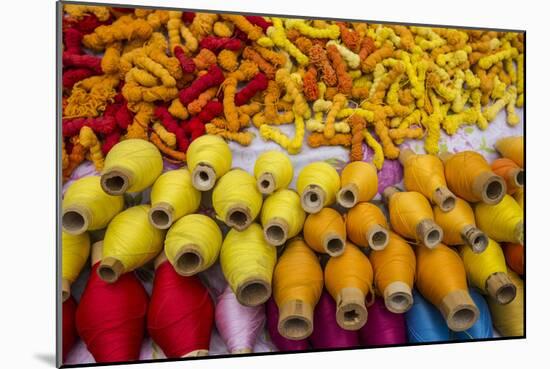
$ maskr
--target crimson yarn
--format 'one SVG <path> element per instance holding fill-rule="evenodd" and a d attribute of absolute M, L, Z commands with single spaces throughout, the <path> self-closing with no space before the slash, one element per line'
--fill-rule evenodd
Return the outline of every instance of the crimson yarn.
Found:
<path fill-rule="evenodd" d="M 262 28 L 265 33 L 269 27 L 273 25 L 273 23 L 264 19 L 262 16 L 245 16 L 246 19 L 251 23 Z"/>
<path fill-rule="evenodd" d="M 83 293 L 76 312 L 76 327 L 79 335 L 85 343 L 96 362 L 103 363 L 138 360 L 145 330 L 148 296 L 143 286 L 133 273 L 124 273 L 115 283 L 107 283 L 100 279 L 97 270 L 100 263 L 96 263 L 92 268 L 89 279 Z"/>
<path fill-rule="evenodd" d="M 259 72 L 250 80 L 248 84 L 239 91 L 235 96 L 234 102 L 236 106 L 241 106 L 245 104 L 250 101 L 255 94 L 266 89 L 268 85 L 268 80 L 264 73 Z"/>
<path fill-rule="evenodd" d="M 199 45 L 200 48 L 205 48 L 213 52 L 217 53 L 224 49 L 235 51 L 241 50 L 242 43 L 239 39 L 227 37 L 205 36 L 200 42 Z"/>
<path fill-rule="evenodd" d="M 290 340 L 284 337 L 279 333 L 278 329 L 279 311 L 273 297 L 270 297 L 266 304 L 266 309 L 267 329 L 272 342 L 276 347 L 280 351 L 300 351 L 307 350 L 309 346 L 307 339 L 297 340 Z"/>
<path fill-rule="evenodd" d="M 207 73 L 196 79 L 192 83 L 189 87 L 182 89 L 179 93 L 179 98 L 183 105 L 187 105 L 194 100 L 199 97 L 200 94 L 209 88 L 220 85 L 224 81 L 224 77 L 223 72 L 220 67 L 214 64 L 209 69 Z"/>
<path fill-rule="evenodd" d="M 182 69 L 184 73 L 193 73 L 195 70 L 196 66 L 194 60 L 190 57 L 186 56 L 183 50 L 180 46 L 176 46 L 174 49 L 174 55 L 179 61 Z"/>
<path fill-rule="evenodd" d="M 77 29 L 73 28 L 66 28 L 63 32 L 65 51 L 64 49 L 64 53 L 73 54 L 82 54 L 81 43 L 83 36 L 82 32 Z"/>
<path fill-rule="evenodd" d="M 62 84 L 64 88 L 70 89 L 78 82 L 89 77 L 93 76 L 95 73 L 91 70 L 87 68 L 69 68 L 63 71 Z"/>
<path fill-rule="evenodd" d="M 155 117 L 161 121 L 163 126 L 170 132 L 176 136 L 176 140 L 178 148 L 181 152 L 186 152 L 190 142 L 189 141 L 185 132 L 176 119 L 169 113 L 168 109 L 164 106 L 157 106 L 154 111 Z"/>
<path fill-rule="evenodd" d="M 372 305 L 368 309 L 368 318 L 367 322 L 359 331 L 359 336 L 362 344 L 368 346 L 377 346 L 394 345 L 407 343 L 406 324 L 404 314 L 397 314 L 389 311 L 385 306 L 384 300 L 378 296 Z"/>
<path fill-rule="evenodd" d="M 64 67 L 74 67 L 87 68 L 96 74 L 102 74 L 101 63 L 101 58 L 90 55 L 85 54 L 81 55 L 77 53 L 69 52 L 65 51 L 62 55 L 62 62 Z"/>
<path fill-rule="evenodd" d="M 201 111 L 197 116 L 200 121 L 206 124 L 216 117 L 220 116 L 223 112 L 223 104 L 219 101 L 211 100 L 205 105 Z"/>
<path fill-rule="evenodd" d="M 214 323 L 214 304 L 207 290 L 197 276 L 185 277 L 178 274 L 169 262 L 165 261 L 156 269 L 151 299 L 147 316 L 147 329 L 154 342 L 161 348 L 167 357 L 172 358 L 181 357 L 193 351 L 209 349 L 211 331 Z"/>
<path fill-rule="evenodd" d="M 104 155 L 108 155 L 106 154 L 111 150 L 113 146 L 119 142 L 121 137 L 121 132 L 118 130 L 116 130 L 107 135 L 105 135 L 103 143 L 101 147 L 101 149 Z"/>
<path fill-rule="evenodd" d="M 194 19 L 196 14 L 195 12 L 182 12 L 182 17 L 181 17 L 184 23 L 188 24 L 193 22 Z"/>
<path fill-rule="evenodd" d="M 77 308 L 77 304 L 73 297 L 71 297 L 62 303 L 62 355 L 64 362 L 68 354 L 76 342 L 78 337 L 75 324 L 75 316 Z"/>

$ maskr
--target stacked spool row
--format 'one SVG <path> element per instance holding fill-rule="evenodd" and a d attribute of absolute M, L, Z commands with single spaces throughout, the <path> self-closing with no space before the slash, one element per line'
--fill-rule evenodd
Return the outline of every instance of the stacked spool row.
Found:
<path fill-rule="evenodd" d="M 410 341 L 423 340 L 421 331 L 431 324 L 443 333 L 430 339 L 443 340 L 458 337 L 453 332 L 471 332 L 491 318 L 485 302 L 472 287 L 487 297 L 495 325 L 504 335 L 519 336 L 523 331 L 523 283 L 506 265 L 522 275 L 523 235 L 523 212 L 513 196 L 523 201 L 523 137 L 502 138 L 495 147 L 504 156 L 490 165 L 480 155 L 466 151 L 441 158 L 402 151 L 406 192 L 390 187 L 383 192 L 390 220 L 372 201 L 378 186 L 376 169 L 369 163 L 358 161 L 349 163 L 340 174 L 326 162 L 309 163 L 297 176 L 296 192 L 288 187 L 294 175 L 289 157 L 279 152 L 264 152 L 257 160 L 253 175 L 232 166 L 231 151 L 224 139 L 207 134 L 193 141 L 188 150 L 188 167 L 162 173 L 163 164 L 160 150 L 145 140 L 129 139 L 116 144 L 106 157 L 102 174 L 77 180 L 66 191 L 63 201 L 63 303 L 73 306 L 77 331 L 97 362 L 137 360 L 146 322 L 152 339 L 167 356 L 205 355 L 214 319 L 219 329 L 218 314 L 231 300 L 237 315 L 266 305 L 270 316 L 267 323 L 272 339 L 282 350 L 302 349 L 310 343 L 319 347 L 349 347 L 360 341 L 367 345 L 403 343 L 403 334 L 394 342 L 376 342 L 377 324 L 368 314 L 405 326 L 405 312 Z M 228 286 L 219 294 L 217 308 L 196 274 L 210 270 L 218 259 Z M 77 309 L 69 287 L 75 281 L 91 254 L 92 272 Z M 132 272 L 154 261 L 156 270 L 152 297 L 148 296 Z M 151 204 L 125 207 L 123 194 L 140 192 L 151 187 Z M 175 324 L 178 314 L 184 314 L 195 337 L 173 338 L 182 326 Z M 125 316 L 116 315 L 115 320 L 131 321 L 123 329 L 115 324 L 96 330 L 112 311 L 124 312 Z M 211 196 L 217 220 L 197 212 L 202 200 Z M 323 342 L 323 329 L 349 343 Z M 103 237 L 91 248 L 90 233 L 105 230 Z M 103 344 L 114 337 L 121 350 L 106 349 Z M 252 347 L 231 347 L 233 353 L 251 352 Z"/>

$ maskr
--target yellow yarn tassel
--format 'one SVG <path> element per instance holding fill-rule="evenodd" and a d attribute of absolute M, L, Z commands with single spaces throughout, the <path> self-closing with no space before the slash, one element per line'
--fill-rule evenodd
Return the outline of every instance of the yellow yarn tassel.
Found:
<path fill-rule="evenodd" d="M 278 151 L 268 151 L 261 154 L 256 160 L 254 168 L 254 175 L 257 181 L 258 190 L 264 194 L 269 194 L 277 190 L 288 187 L 293 178 L 293 166 L 288 156 Z"/>
<path fill-rule="evenodd" d="M 261 213 L 261 221 L 264 231 L 264 236 L 267 242 L 275 246 L 280 246 L 284 244 L 286 240 L 295 236 L 302 230 L 305 219 L 305 213 L 300 204 L 300 197 L 294 191 L 286 189 L 281 189 L 268 196 L 264 202 Z"/>

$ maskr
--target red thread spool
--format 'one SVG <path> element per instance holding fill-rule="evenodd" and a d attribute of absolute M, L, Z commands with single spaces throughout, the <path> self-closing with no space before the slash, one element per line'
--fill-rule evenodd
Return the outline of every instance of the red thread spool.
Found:
<path fill-rule="evenodd" d="M 78 337 L 75 324 L 75 316 L 77 308 L 77 304 L 74 298 L 70 297 L 63 303 L 62 308 L 62 353 L 63 361 L 65 361 L 68 354 L 76 342 Z"/>
<path fill-rule="evenodd" d="M 255 75 L 246 86 L 239 91 L 235 96 L 234 102 L 236 106 L 241 106 L 245 104 L 258 92 L 262 91 L 266 89 L 268 85 L 268 80 L 264 73 L 259 72 Z"/>
<path fill-rule="evenodd" d="M 141 346 L 145 331 L 145 318 L 147 310 L 148 298 L 145 289 L 133 273 L 124 273 L 115 283 L 107 283 L 100 279 L 97 270 L 100 262 L 96 262 L 92 269 L 89 279 L 76 312 L 76 325 L 78 333 L 97 362 L 104 363 L 123 361 L 133 361 L 138 360 Z"/>
<path fill-rule="evenodd" d="M 209 69 L 207 73 L 200 77 L 194 80 L 190 86 L 181 90 L 179 94 L 179 98 L 183 105 L 187 105 L 194 100 L 199 97 L 200 94 L 209 88 L 220 85 L 224 80 L 225 78 L 221 69 L 221 68 L 214 64 Z"/>
<path fill-rule="evenodd" d="M 206 36 L 200 41 L 199 46 L 201 48 L 205 48 L 217 53 L 224 49 L 235 51 L 238 51 L 242 46 L 241 40 L 234 38 L 224 37 Z"/>
<path fill-rule="evenodd" d="M 520 244 L 504 243 L 502 247 L 506 261 L 506 262 L 511 269 L 518 274 L 524 276 L 524 246 Z"/>

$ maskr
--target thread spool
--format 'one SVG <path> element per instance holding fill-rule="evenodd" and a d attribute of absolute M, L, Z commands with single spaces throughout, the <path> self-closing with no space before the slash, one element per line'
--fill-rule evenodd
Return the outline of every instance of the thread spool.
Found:
<path fill-rule="evenodd" d="M 377 171 L 373 164 L 361 161 L 354 161 L 346 165 L 342 171 L 340 176 L 341 184 L 341 188 L 337 195 L 337 200 L 338 204 L 345 208 L 353 208 L 357 203 L 369 201 L 377 194 L 378 182 Z"/>
<path fill-rule="evenodd" d="M 64 232 L 75 235 L 81 234 L 88 230 L 97 230 L 106 227 L 110 220 L 124 208 L 124 200 L 122 196 L 112 196 L 108 194 L 102 189 L 99 176 L 89 176 L 77 180 L 70 185 L 64 195 L 63 200 L 63 207 L 61 223 Z"/>
<path fill-rule="evenodd" d="M 368 346 L 383 346 L 403 344 L 407 343 L 405 314 L 395 314 L 387 309 L 383 299 L 378 297 L 368 309 L 369 317 L 366 323 L 359 331 L 359 336 L 361 344 Z"/>
<path fill-rule="evenodd" d="M 164 246 L 167 258 L 177 273 L 183 276 L 192 276 L 209 268 L 217 261 L 220 251 L 222 243 L 222 234 L 216 222 L 207 216 L 200 214 L 191 214 L 183 217 L 176 221 L 168 231 L 165 239 Z"/>
<path fill-rule="evenodd" d="M 62 354 L 63 362 L 65 362 L 67 356 L 73 347 L 76 342 L 78 338 L 75 323 L 75 317 L 77 306 L 76 302 L 73 297 L 69 297 L 69 298 L 63 301 L 62 308 Z"/>
<path fill-rule="evenodd" d="M 408 341 L 412 343 L 423 342 L 443 342 L 450 341 L 452 334 L 447 325 L 444 318 L 435 306 L 428 301 L 415 289 L 413 292 L 414 303 L 410 310 L 405 313 Z"/>
<path fill-rule="evenodd" d="M 479 318 L 473 326 L 467 330 L 462 332 L 454 332 L 454 338 L 461 340 L 476 339 L 484 339 L 493 337 L 493 328 L 491 316 L 488 305 L 483 296 L 474 289 L 469 287 L 469 293 L 477 307 L 480 312 Z"/>
<path fill-rule="evenodd" d="M 298 194 L 300 195 L 302 207 L 307 213 L 317 213 L 324 207 L 334 204 L 338 190 L 340 189 L 340 178 L 336 170 L 329 164 L 325 162 L 313 162 L 304 167 L 298 176 L 296 185 Z"/>
<path fill-rule="evenodd" d="M 320 297 L 323 286 L 323 273 L 317 257 L 311 249 L 306 245 L 302 239 L 296 238 L 289 243 L 276 265 L 274 273 L 274 298 L 279 310 L 278 332 L 284 337 L 291 340 L 300 340 L 309 337 L 313 330 L 313 322 L 314 309 Z"/>
<path fill-rule="evenodd" d="M 281 152 L 277 151 L 268 151 L 259 155 L 255 162 L 254 171 L 254 175 L 256 179 L 259 192 L 263 194 L 270 194 L 278 190 L 286 188 L 291 183 L 293 176 L 293 166 L 288 156 Z"/>
<path fill-rule="evenodd" d="M 370 263 L 367 257 L 354 245 L 348 242 L 344 253 L 338 257 L 334 257 L 330 258 L 326 265 L 324 274 L 325 278 L 325 284 L 328 291 L 335 300 L 337 308 L 336 315 L 337 322 L 341 328 L 348 330 L 358 330 L 366 323 L 368 314 L 365 304 L 365 300 L 368 293 L 371 292 L 373 280 L 373 271 Z"/>
<path fill-rule="evenodd" d="M 279 314 L 279 310 L 275 301 L 272 296 L 266 304 L 266 324 L 268 333 L 271 341 L 279 351 L 287 352 L 292 351 L 303 351 L 309 349 L 308 339 L 296 340 L 291 340 L 284 337 L 280 334 L 278 330 Z"/>
<path fill-rule="evenodd" d="M 267 197 L 264 202 L 261 212 L 261 221 L 263 226 L 264 236 L 267 242 L 274 246 L 281 246 L 290 238 L 294 237 L 302 230 L 306 215 L 300 204 L 300 199 L 296 192 L 286 189 L 280 189 Z"/>
<path fill-rule="evenodd" d="M 413 191 L 420 192 L 442 211 L 450 211 L 454 208 L 456 197 L 447 187 L 443 164 L 440 159 L 432 155 L 425 155 L 415 154 L 411 149 L 401 149 L 399 159 L 404 168 L 404 182 L 405 188 L 409 191 Z"/>
<path fill-rule="evenodd" d="M 525 251 L 524 246 L 520 244 L 504 243 L 502 247 L 505 257 L 507 265 L 515 272 L 520 275 L 524 275 L 524 265 L 525 263 L 524 259 Z"/>
<path fill-rule="evenodd" d="M 416 268 L 416 261 L 414 252 L 407 242 L 392 231 L 389 235 L 389 244 L 382 250 L 372 250 L 369 257 L 374 273 L 374 285 L 383 297 L 387 309 L 394 313 L 404 313 L 412 306 L 413 302 L 412 290 Z"/>
<path fill-rule="evenodd" d="M 231 169 L 232 161 L 232 155 L 228 144 L 221 137 L 214 135 L 204 135 L 192 141 L 187 151 L 187 163 L 192 175 L 192 182 L 194 187 L 200 191 L 207 191 L 213 188 L 217 180 Z"/>
<path fill-rule="evenodd" d="M 320 300 L 315 308 L 314 317 L 314 329 L 309 339 L 314 349 L 326 349 L 349 348 L 359 346 L 359 338 L 358 331 L 343 330 L 336 321 L 336 305 L 334 300 L 327 291 L 323 291 Z"/>
<path fill-rule="evenodd" d="M 464 200 L 457 198 L 455 202 L 455 206 L 453 210 L 445 212 L 436 207 L 433 208 L 434 217 L 436 222 L 443 230 L 443 243 L 450 245 L 468 245 L 474 253 L 480 253 L 485 250 L 489 242 L 486 234 L 476 227 L 475 216 L 471 206 Z"/>
<path fill-rule="evenodd" d="M 501 202 L 495 205 L 490 205 L 482 203 L 475 204 L 475 215 L 476 221 L 479 227 L 488 237 L 493 239 L 498 242 L 513 242 L 523 244 L 524 240 L 524 227 L 523 212 L 521 208 L 511 196 L 505 195 Z"/>
<path fill-rule="evenodd" d="M 369 247 L 374 250 L 382 250 L 387 246 L 389 239 L 388 223 L 384 214 L 377 206 L 367 202 L 361 202 L 350 209 L 345 218 L 346 232 L 349 239 L 358 246 Z"/>
<path fill-rule="evenodd" d="M 338 256 L 344 253 L 346 244 L 346 227 L 342 216 L 335 210 L 331 208 L 324 208 L 317 213 L 308 215 L 304 223 L 303 232 L 306 243 L 315 251 L 321 253 L 325 253 L 333 257 Z"/>
<path fill-rule="evenodd" d="M 148 302 L 148 295 L 144 288 L 135 275 L 131 273 L 124 274 L 114 283 L 105 283 L 99 276 L 98 271 L 102 250 L 102 241 L 92 245 L 92 270 L 76 311 L 76 326 L 78 334 L 84 342 L 97 363 L 110 363 L 122 361 L 134 361 L 139 359 L 139 355 L 145 331 Z"/>
<path fill-rule="evenodd" d="M 509 136 L 511 137 L 506 137 L 499 140 L 495 143 L 495 147 L 498 152 L 504 157 L 513 160 L 519 167 L 524 168 L 524 136 Z"/>
<path fill-rule="evenodd" d="M 152 185 L 162 171 L 163 166 L 162 157 L 156 146 L 148 141 L 140 139 L 127 139 L 114 145 L 106 156 L 104 166 L 101 177 L 101 186 L 106 193 L 112 195 L 121 195 L 127 192 L 133 193 L 141 191 Z"/>
<path fill-rule="evenodd" d="M 201 192 L 194 188 L 192 184 L 190 172 L 186 169 L 179 169 L 165 172 L 156 180 L 152 188 L 151 195 L 151 209 L 149 213 L 149 220 L 154 227 L 161 229 L 168 229 L 175 221 L 188 214 L 194 213 L 199 207 L 201 199 Z"/>
<path fill-rule="evenodd" d="M 491 164 L 491 168 L 494 173 L 500 176 L 506 181 L 507 187 L 507 194 L 513 195 L 519 188 L 523 188 L 525 180 L 525 174 L 523 169 L 518 166 L 515 162 L 510 159 L 506 158 L 498 158 Z"/>
<path fill-rule="evenodd" d="M 115 216 L 108 226 L 105 234 L 102 259 L 97 271 L 101 279 L 106 282 L 111 283 L 115 282 L 124 273 L 137 269 L 153 259 L 159 254 L 162 248 L 165 232 L 152 226 L 148 218 L 148 214 L 150 209 L 150 205 L 140 205 L 127 209 Z"/>
<path fill-rule="evenodd" d="M 498 204 L 506 193 L 506 183 L 501 177 L 492 172 L 491 168 L 483 156 L 477 152 L 471 151 L 465 151 L 454 154 L 447 153 L 440 156 L 444 163 L 445 175 L 448 185 L 451 191 L 458 196 L 470 202 L 477 202 L 481 201 L 487 204 Z"/>
<path fill-rule="evenodd" d="M 243 232 L 257 217 L 262 207 L 262 194 L 257 190 L 255 178 L 243 170 L 239 169 L 233 169 L 220 178 L 213 191 L 212 200 L 213 206 L 219 219 L 223 221 L 229 226 Z"/>
<path fill-rule="evenodd" d="M 503 336 L 508 337 L 522 337 L 525 335 L 524 324 L 524 282 L 514 272 L 509 270 L 508 275 L 516 287 L 516 298 L 506 305 L 498 304 L 496 301 L 489 299 L 488 303 L 495 329 Z"/>
<path fill-rule="evenodd" d="M 223 273 L 231 288 L 236 295 L 240 303 L 246 306 L 256 306 L 265 303 L 271 294 L 271 284 L 273 272 L 276 261 L 276 250 L 265 241 L 261 227 L 258 224 L 254 223 L 242 232 L 235 229 L 230 230 L 223 242 L 220 254 L 220 261 Z"/>
<path fill-rule="evenodd" d="M 155 261 L 155 275 L 149 308 L 147 314 L 147 329 L 155 344 L 161 348 L 166 357 L 173 358 L 191 356 L 207 356 L 209 347 L 211 331 L 214 324 L 214 305 L 208 291 L 197 276 L 185 277 L 178 274 L 167 260 L 165 255 L 161 254 Z"/>
<path fill-rule="evenodd" d="M 519 188 L 515 193 L 514 196 L 513 196 L 516 201 L 522 210 L 524 210 L 524 202 L 525 198 L 524 194 L 524 190 L 523 188 Z"/>
<path fill-rule="evenodd" d="M 468 279 L 472 285 L 476 287 L 500 304 L 506 304 L 511 302 L 515 297 L 516 293 L 516 289 L 506 272 L 506 264 L 503 252 L 499 244 L 490 239 L 486 250 L 482 253 L 476 254 L 468 247 L 461 247 L 460 252 L 464 265 Z"/>
<path fill-rule="evenodd" d="M 90 254 L 90 240 L 88 232 L 77 235 L 72 235 L 63 231 L 62 233 L 62 300 L 64 303 L 71 296 L 71 292 L 70 288 L 72 283 L 77 279 L 87 260 Z"/>
<path fill-rule="evenodd" d="M 440 244 L 436 248 L 430 249 L 422 247 L 416 247 L 416 258 L 417 262 L 416 271 L 416 285 L 422 295 L 430 302 L 438 308 L 446 321 L 447 326 L 454 331 L 463 331 L 471 327 L 476 321 L 479 315 L 479 311 L 472 300 L 468 292 L 465 269 L 460 256 L 454 251 L 444 244 Z"/>
<path fill-rule="evenodd" d="M 412 191 L 408 192 L 400 192 L 396 187 L 390 186 L 385 189 L 383 193 L 384 201 L 388 204 L 390 220 L 392 227 L 397 233 L 406 238 L 418 241 L 428 248 L 435 248 L 441 241 L 443 237 L 443 232 L 440 226 L 435 223 L 432 209 L 427 199 L 421 193 Z"/>

